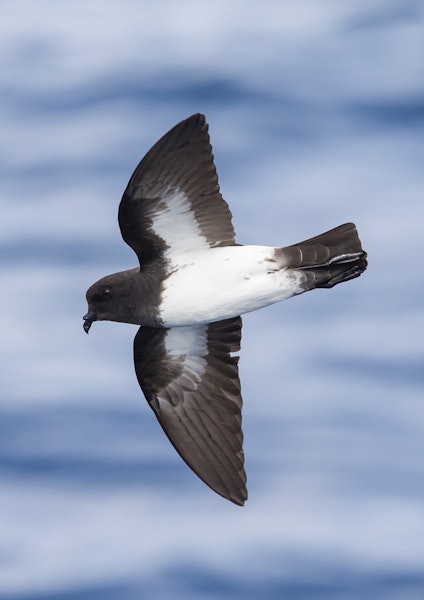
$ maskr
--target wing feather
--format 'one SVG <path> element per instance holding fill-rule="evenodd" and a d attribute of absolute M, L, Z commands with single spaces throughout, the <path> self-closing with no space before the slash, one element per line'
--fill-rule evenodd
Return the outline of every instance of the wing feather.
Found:
<path fill-rule="evenodd" d="M 243 438 L 241 423 L 242 400 L 237 366 L 238 358 L 230 354 L 240 348 L 241 330 L 241 317 L 204 325 L 168 329 L 140 328 L 134 342 L 134 359 L 137 378 L 147 400 L 172 444 L 187 464 L 202 480 L 219 494 L 241 506 L 247 498 L 246 477 L 244 469 Z"/>
<path fill-rule="evenodd" d="M 177 125 L 161 138 L 144 157 L 133 173 L 120 203 L 118 219 L 123 239 L 136 253 L 141 263 L 161 257 L 168 251 L 168 260 L 173 253 L 235 244 L 235 233 L 231 222 L 232 216 L 228 205 L 220 194 L 217 174 L 208 133 L 208 126 L 203 115 L 196 114 Z"/>

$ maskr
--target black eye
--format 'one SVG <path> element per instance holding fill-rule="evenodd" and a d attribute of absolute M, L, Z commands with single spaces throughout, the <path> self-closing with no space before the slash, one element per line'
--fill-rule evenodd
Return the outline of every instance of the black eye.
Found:
<path fill-rule="evenodd" d="M 89 302 L 96 303 L 100 304 L 109 300 L 113 296 L 111 288 L 107 287 L 103 288 L 97 287 L 90 291 L 87 297 Z"/>

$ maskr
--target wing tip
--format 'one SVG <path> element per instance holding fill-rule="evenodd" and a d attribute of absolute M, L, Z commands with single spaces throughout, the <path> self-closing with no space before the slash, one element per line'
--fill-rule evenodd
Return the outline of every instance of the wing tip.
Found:
<path fill-rule="evenodd" d="M 197 112 L 187 118 L 186 121 L 192 121 L 190 120 L 197 121 L 202 124 L 205 123 L 206 123 L 206 117 L 203 113 Z"/>
<path fill-rule="evenodd" d="M 240 478 L 239 481 L 232 481 L 231 484 L 222 482 L 223 485 L 211 485 L 208 481 L 203 480 L 213 491 L 227 500 L 238 506 L 243 506 L 248 499 L 248 493 L 246 485 L 246 474 L 243 467 L 239 473 Z"/>
<path fill-rule="evenodd" d="M 226 498 L 229 500 L 234 504 L 238 506 L 243 507 L 248 498 L 247 489 L 243 490 L 243 495 L 242 495 L 239 497 L 232 497 Z"/>

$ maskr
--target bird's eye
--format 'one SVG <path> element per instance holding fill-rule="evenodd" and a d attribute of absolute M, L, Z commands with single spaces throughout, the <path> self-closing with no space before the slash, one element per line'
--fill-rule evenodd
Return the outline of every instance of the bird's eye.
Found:
<path fill-rule="evenodd" d="M 109 297 L 111 294 L 111 290 L 109 288 L 105 288 L 103 291 L 104 298 L 105 297 Z"/>

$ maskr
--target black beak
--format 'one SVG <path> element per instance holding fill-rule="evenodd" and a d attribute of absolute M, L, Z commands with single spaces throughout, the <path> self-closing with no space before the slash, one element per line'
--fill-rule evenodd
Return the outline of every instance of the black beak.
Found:
<path fill-rule="evenodd" d="M 88 335 L 91 326 L 92 324 L 96 319 L 96 313 L 87 313 L 87 314 L 83 316 L 84 323 L 83 326 L 84 330 Z"/>

